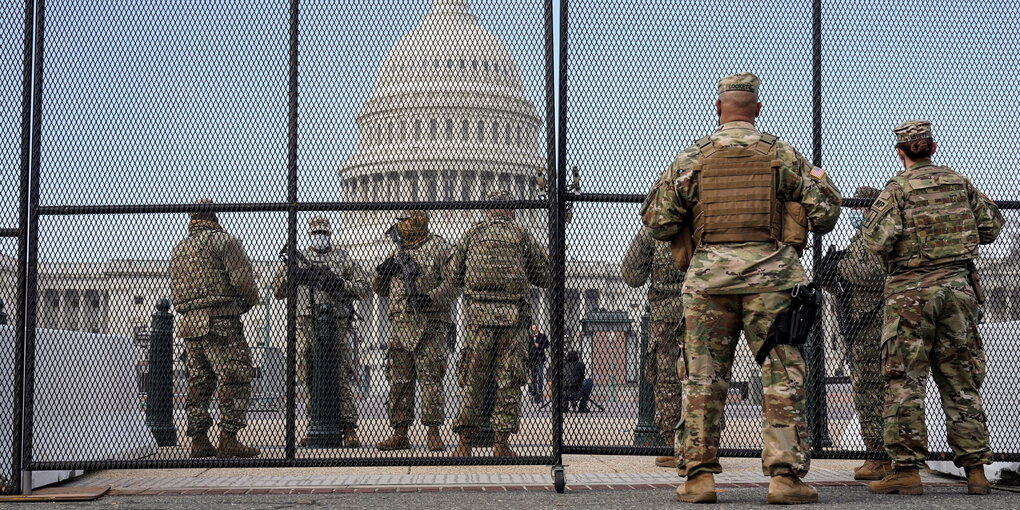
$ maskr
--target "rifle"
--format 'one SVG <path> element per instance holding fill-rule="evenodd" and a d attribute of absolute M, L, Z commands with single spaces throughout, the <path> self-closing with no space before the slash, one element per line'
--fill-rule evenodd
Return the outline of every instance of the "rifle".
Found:
<path fill-rule="evenodd" d="M 295 280 L 298 284 L 309 286 L 321 291 L 333 294 L 341 291 L 346 288 L 347 284 L 345 280 L 334 273 L 331 269 L 324 265 L 313 263 L 306 258 L 300 251 L 295 251 L 298 264 L 295 268 Z M 283 264 L 287 264 L 286 249 L 285 245 L 278 254 Z"/>
<path fill-rule="evenodd" d="M 851 298 L 850 283 L 839 273 L 837 264 L 845 256 L 845 250 L 836 250 L 834 245 L 830 245 L 825 255 L 819 264 L 819 270 L 816 280 L 824 290 L 828 291 L 836 297 L 835 310 L 839 332 L 845 338 L 849 338 L 856 326 L 851 316 Z"/>
<path fill-rule="evenodd" d="M 391 258 L 396 271 L 391 271 L 388 276 L 397 278 L 404 283 L 408 303 L 413 313 L 418 314 L 427 306 L 417 289 L 417 279 L 421 273 L 421 268 L 415 259 L 408 254 L 395 224 L 385 230 L 385 235 L 395 243 L 397 248 L 396 254 Z M 384 261 L 380 268 L 388 262 Z"/>

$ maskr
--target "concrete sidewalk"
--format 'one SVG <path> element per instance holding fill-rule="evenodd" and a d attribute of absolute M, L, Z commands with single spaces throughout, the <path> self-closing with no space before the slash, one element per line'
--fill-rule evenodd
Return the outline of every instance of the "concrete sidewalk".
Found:
<path fill-rule="evenodd" d="M 423 467 L 301 468 L 246 468 L 111 470 L 93 472 L 65 483 L 64 487 L 111 487 L 110 495 L 276 494 L 377 492 L 494 491 L 516 490 L 539 491 L 553 490 L 550 466 L 430 466 Z M 568 490 L 663 488 L 675 486 L 682 481 L 672 469 L 654 467 L 653 457 L 587 455 L 565 455 L 564 460 Z M 768 480 L 761 472 L 760 459 L 722 459 L 724 472 L 716 477 L 720 487 L 748 487 L 767 486 Z M 852 469 L 862 462 L 854 460 L 815 460 L 806 481 L 819 486 L 864 485 L 853 480 Z M 960 481 L 925 472 L 921 478 L 928 486 L 958 486 Z"/>

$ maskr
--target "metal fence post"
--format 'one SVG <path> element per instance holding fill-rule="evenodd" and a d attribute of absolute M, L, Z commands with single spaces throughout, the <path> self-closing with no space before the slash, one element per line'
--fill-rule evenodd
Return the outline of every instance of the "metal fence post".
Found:
<path fill-rule="evenodd" d="M 169 311 L 171 303 L 164 298 L 157 301 L 156 310 L 152 315 L 148 355 L 148 372 L 146 384 L 146 394 L 145 421 L 159 447 L 177 446 L 177 435 L 173 419 L 173 316 Z"/>
<path fill-rule="evenodd" d="M 666 446 L 663 438 L 654 424 L 655 406 L 654 386 L 646 380 L 645 363 L 639 363 L 639 389 L 638 422 L 634 432 L 634 445 L 639 446 Z M 646 305 L 645 311 L 641 318 L 640 335 L 640 351 L 646 358 L 652 355 L 648 353 L 649 337 L 649 310 Z"/>
<path fill-rule="evenodd" d="M 309 424 L 306 444 L 310 448 L 339 448 L 343 446 L 344 433 L 340 426 L 339 406 L 337 405 L 335 389 L 338 378 L 337 367 L 339 355 L 336 337 L 336 323 L 331 305 L 324 303 L 318 305 L 314 329 L 313 364 L 311 372 L 312 386 L 311 420 Z"/>

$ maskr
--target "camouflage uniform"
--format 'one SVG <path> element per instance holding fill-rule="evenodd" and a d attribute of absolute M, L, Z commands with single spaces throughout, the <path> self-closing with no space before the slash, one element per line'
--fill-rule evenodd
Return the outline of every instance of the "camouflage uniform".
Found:
<path fill-rule="evenodd" d="M 687 331 L 684 349 L 688 378 L 686 385 L 684 465 L 677 472 L 690 477 L 701 472 L 722 472 L 717 456 L 723 411 L 730 378 L 735 346 L 742 328 L 752 353 L 762 346 L 770 326 L 791 301 L 789 288 L 807 281 L 795 247 L 771 242 L 706 243 L 699 246 L 693 256 L 683 287 L 683 305 Z M 797 346 L 776 345 L 761 370 L 765 396 L 763 411 L 763 472 L 769 476 L 788 474 L 803 476 L 810 467 L 804 404 L 804 383 L 807 367 Z M 776 200 L 801 204 L 805 208 L 807 224 L 819 235 L 832 229 L 838 217 L 841 200 L 839 192 L 821 169 L 815 168 L 787 143 L 774 139 L 775 156 L 778 162 Z M 700 196 L 695 167 L 699 162 L 700 147 L 696 144 L 681 152 L 648 194 L 640 214 L 656 239 L 668 240 L 676 236 L 685 222 L 691 224 L 690 215 Z M 714 147 L 750 147 L 764 138 L 751 122 L 735 121 L 722 124 L 709 139 Z"/>
<path fill-rule="evenodd" d="M 882 439 L 882 424 L 884 383 L 881 378 L 880 344 L 881 334 L 881 321 L 879 311 L 883 304 L 882 283 L 885 278 L 885 266 L 880 256 L 864 247 L 859 230 L 852 237 L 844 256 L 837 265 L 839 273 L 849 284 L 850 301 L 849 306 L 849 318 L 854 326 L 844 338 L 853 392 L 854 405 L 859 418 L 862 438 L 867 451 L 880 452 L 884 451 Z"/>
<path fill-rule="evenodd" d="M 376 272 L 372 284 L 373 289 L 379 296 L 389 296 L 388 313 L 391 323 L 391 335 L 387 350 L 385 372 L 390 388 L 387 404 L 390 424 L 393 428 L 407 427 L 413 422 L 416 379 L 421 385 L 421 423 L 427 426 L 440 425 L 445 421 L 445 395 L 442 384 L 447 368 L 445 344 L 451 321 L 450 305 L 460 291 L 442 278 L 442 271 L 452 252 L 452 245 L 440 236 L 429 233 L 425 239 L 405 247 L 406 252 L 422 269 L 416 281 L 418 292 L 429 296 L 430 304 L 416 314 L 409 304 L 406 285 L 400 278 L 384 276 Z"/>
<path fill-rule="evenodd" d="M 660 432 L 667 440 L 667 444 L 674 444 L 674 433 L 677 437 L 676 444 L 682 444 L 683 416 L 683 391 L 682 384 L 686 378 L 686 372 L 681 355 L 684 339 L 682 292 L 685 271 L 677 268 L 671 255 L 669 243 L 655 240 L 648 228 L 642 228 L 634 237 L 622 263 L 622 277 L 630 287 L 640 287 L 650 279 L 647 297 L 650 307 L 649 337 L 645 372 L 646 378 L 654 387 L 656 409 L 655 422 Z"/>
<path fill-rule="evenodd" d="M 448 264 L 448 276 L 454 284 L 465 289 L 464 315 L 467 326 L 466 346 L 461 351 L 458 366 L 458 379 L 462 389 L 460 408 L 453 430 L 462 433 L 477 428 L 483 399 L 490 374 L 495 374 L 496 400 L 491 422 L 499 444 L 499 435 L 519 432 L 521 388 L 527 381 L 529 329 L 531 322 L 531 285 L 546 289 L 550 284 L 549 262 L 544 252 L 528 230 L 516 223 L 509 211 L 489 211 L 485 219 L 473 225 L 463 236 Z M 490 199 L 505 200 L 510 198 L 496 193 Z"/>
<path fill-rule="evenodd" d="M 974 287 L 968 279 L 968 263 L 978 256 L 978 245 L 994 242 L 1004 222 L 995 204 L 975 188 L 967 178 L 946 167 L 934 166 L 930 159 L 922 159 L 892 178 L 875 202 L 862 228 L 862 238 L 868 248 L 884 255 L 889 262 L 889 274 L 885 283 L 885 302 L 881 352 L 886 389 L 885 402 L 885 447 L 897 471 L 922 468 L 928 455 L 925 416 L 925 389 L 929 367 L 940 393 L 947 426 L 947 438 L 957 466 L 968 467 L 992 463 L 985 416 L 979 391 L 985 375 L 985 358 L 976 326 L 977 301 Z M 931 137 L 930 124 L 925 121 L 912 121 L 896 127 L 898 143 Z"/>
<path fill-rule="evenodd" d="M 335 377 L 335 385 L 329 393 L 330 401 L 327 405 L 338 407 L 340 426 L 346 430 L 357 429 L 358 415 L 352 388 L 354 381 L 353 349 L 352 342 L 354 306 L 352 302 L 367 299 L 371 294 L 368 273 L 344 251 L 329 245 L 321 249 L 310 246 L 300 251 L 311 264 L 324 266 L 345 282 L 342 290 L 331 293 L 302 284 L 298 285 L 296 306 L 297 378 L 304 383 L 307 406 L 312 409 L 312 376 L 314 355 L 316 308 L 322 304 L 329 304 L 334 314 L 336 336 L 333 341 L 337 344 L 337 366 L 328 372 L 328 376 Z M 274 298 L 283 300 L 287 295 L 286 266 L 281 266 L 273 280 Z M 321 217 L 313 217 L 310 222 L 310 230 L 321 228 L 329 233 L 329 222 Z"/>
<path fill-rule="evenodd" d="M 241 243 L 213 220 L 192 220 L 189 226 L 189 236 L 174 247 L 170 262 L 171 300 L 180 317 L 176 324 L 177 336 L 184 339 L 188 388 L 186 400 L 187 436 L 205 439 L 212 422 L 209 407 L 211 397 L 219 382 L 218 398 L 220 413 L 219 426 L 222 432 L 235 433 L 245 426 L 253 372 L 250 348 L 244 337 L 240 316 L 258 303 L 259 295 L 251 263 Z"/>

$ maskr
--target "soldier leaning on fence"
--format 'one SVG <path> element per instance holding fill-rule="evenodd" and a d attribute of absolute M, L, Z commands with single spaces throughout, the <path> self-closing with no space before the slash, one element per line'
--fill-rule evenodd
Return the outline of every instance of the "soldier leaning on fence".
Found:
<path fill-rule="evenodd" d="M 329 386 L 327 406 L 338 408 L 340 425 L 344 430 L 344 447 L 359 447 L 360 443 L 356 430 L 358 417 L 352 389 L 354 374 L 352 336 L 352 323 L 354 316 L 354 302 L 368 298 L 371 292 L 367 273 L 357 262 L 353 261 L 345 251 L 333 248 L 331 237 L 332 233 L 328 219 L 322 216 L 315 216 L 309 219 L 308 230 L 311 245 L 300 252 L 307 263 L 319 266 L 330 272 L 343 283 L 324 290 L 322 282 L 307 281 L 307 277 L 298 281 L 296 312 L 297 316 L 297 378 L 304 383 L 307 407 L 310 411 L 313 404 L 312 381 L 314 353 L 316 310 L 320 304 L 329 304 L 334 315 L 337 350 L 337 366 L 324 371 L 335 382 Z M 274 297 L 279 300 L 287 297 L 287 268 L 282 265 L 273 280 Z M 305 261 L 298 261 L 300 267 Z"/>
<path fill-rule="evenodd" d="M 172 304 L 181 317 L 176 323 L 177 335 L 184 340 L 188 388 L 186 400 L 187 434 L 191 439 L 191 457 L 254 457 L 260 454 L 259 449 L 244 445 L 237 438 L 238 432 L 245 427 L 253 370 L 250 348 L 244 337 L 240 316 L 258 303 L 259 295 L 251 263 L 241 243 L 222 228 L 213 212 L 190 213 L 189 236 L 177 244 L 172 253 L 169 270 Z M 219 417 L 220 436 L 218 448 L 213 446 L 207 436 L 213 422 L 209 411 L 210 400 L 218 384 Z M 203 199 L 197 203 L 211 204 L 211 200 Z"/>
<path fill-rule="evenodd" d="M 442 237 L 428 231 L 428 211 L 411 210 L 398 212 L 396 226 L 402 250 L 417 266 L 412 295 L 397 259 L 398 250 L 393 251 L 376 269 L 372 287 L 379 296 L 389 297 L 388 312 L 391 333 L 386 356 L 385 373 L 390 386 L 387 408 L 393 435 L 376 446 L 380 450 L 410 449 L 408 430 L 414 418 L 415 387 L 417 381 L 421 388 L 421 423 L 427 427 L 426 442 L 429 451 L 444 451 L 445 447 L 440 435 L 440 426 L 444 423 L 446 400 L 442 382 L 447 370 L 446 341 L 451 322 L 451 305 L 460 290 L 442 277 L 443 269 L 452 252 L 452 245 Z"/>
<path fill-rule="evenodd" d="M 736 343 L 743 329 L 752 352 L 760 351 L 776 318 L 792 303 L 790 288 L 807 282 L 796 246 L 803 246 L 808 230 L 821 234 L 834 228 L 842 199 L 822 169 L 814 167 L 788 144 L 755 128 L 754 122 L 761 109 L 757 94 L 760 80 L 749 72 L 722 78 L 718 83 L 718 130 L 681 152 L 650 191 L 640 214 L 656 239 L 672 240 L 684 226 L 693 225 L 696 249 L 685 279 L 683 305 L 687 331 L 684 349 L 688 373 L 684 416 L 687 435 L 680 473 L 689 479 L 677 489 L 677 499 L 689 502 L 716 501 L 714 474 L 722 471 L 717 457 L 721 423 Z M 807 503 L 817 501 L 817 491 L 800 481 L 809 469 L 804 385 L 806 365 L 798 346 L 782 344 L 763 351 L 764 422 L 763 472 L 771 477 L 768 494 L 769 503 Z"/>
<path fill-rule="evenodd" d="M 979 391 L 985 374 L 985 359 L 976 325 L 979 290 L 973 261 L 978 255 L 978 245 L 994 242 L 1004 222 L 995 204 L 975 188 L 968 179 L 949 168 L 932 164 L 931 158 L 937 148 L 928 120 L 913 120 L 895 127 L 896 153 L 906 169 L 891 179 L 874 203 L 861 231 L 865 246 L 885 256 L 890 268 L 885 284 L 885 302 L 881 355 L 887 388 L 885 399 L 885 446 L 895 469 L 881 480 L 868 484 L 871 493 L 922 494 L 919 472 L 928 456 L 925 420 L 925 390 L 929 367 L 942 399 L 948 442 L 954 453 L 954 464 L 966 469 L 969 494 L 987 494 L 991 491 L 982 466 L 992 462 L 985 416 Z"/>
<path fill-rule="evenodd" d="M 650 280 L 647 296 L 650 308 L 650 317 L 645 377 L 654 386 L 655 410 L 655 423 L 669 448 L 674 449 L 674 443 L 681 446 L 675 449 L 676 455 L 656 457 L 656 466 L 676 468 L 683 443 L 683 391 L 682 384 L 686 378 L 686 372 L 681 355 L 685 330 L 683 324 L 682 289 L 686 268 L 679 268 L 672 255 L 669 242 L 659 241 L 652 237 L 650 229 L 646 227 L 640 229 L 634 237 L 623 260 L 621 271 L 625 283 L 632 287 L 640 287 Z"/>
<path fill-rule="evenodd" d="M 459 457 L 472 455 L 471 438 L 477 429 L 482 402 L 490 375 L 495 374 L 496 400 L 491 422 L 495 437 L 493 456 L 513 456 L 517 454 L 508 446 L 509 435 L 519 432 L 522 386 L 527 382 L 528 352 L 528 327 L 531 323 L 531 285 L 543 288 L 550 286 L 549 262 L 544 252 L 528 230 L 514 221 L 512 210 L 487 210 L 485 219 L 475 224 L 464 234 L 447 267 L 448 276 L 456 285 L 465 289 L 463 316 L 467 326 L 467 337 L 458 362 L 458 378 L 462 389 L 460 409 L 453 428 L 459 435 L 459 444 L 453 454 Z M 509 192 L 495 192 L 488 196 L 488 200 L 513 200 Z"/>
<path fill-rule="evenodd" d="M 847 283 L 845 302 L 836 305 L 846 305 L 845 320 L 849 321 L 848 327 L 843 336 L 852 386 L 854 403 L 860 424 L 862 438 L 867 451 L 884 453 L 882 434 L 885 386 L 881 376 L 880 348 L 881 344 L 881 312 L 883 301 L 882 285 L 886 275 L 886 268 L 883 260 L 878 254 L 866 248 L 861 233 L 858 229 L 852 237 L 842 257 L 837 263 L 837 272 Z M 891 461 L 873 459 L 854 469 L 855 480 L 879 480 L 891 469 Z M 879 195 L 880 190 L 862 185 L 855 191 L 854 198 L 874 199 Z M 853 227 L 860 229 L 866 207 L 849 211 Z"/>

